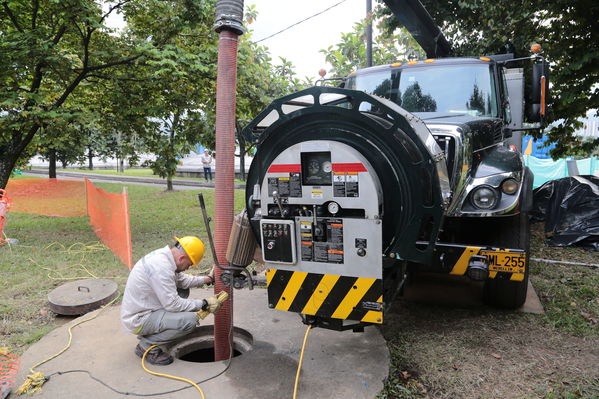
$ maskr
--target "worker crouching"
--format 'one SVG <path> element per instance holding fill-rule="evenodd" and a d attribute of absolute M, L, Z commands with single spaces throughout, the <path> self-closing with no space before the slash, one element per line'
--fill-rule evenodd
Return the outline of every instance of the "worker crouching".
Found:
<path fill-rule="evenodd" d="M 180 239 L 175 237 L 176 243 L 171 247 L 167 246 L 149 253 L 138 261 L 131 271 L 127 281 L 121 308 L 121 322 L 128 331 L 137 335 L 140 341 L 135 350 L 135 354 L 140 357 L 153 345 L 162 345 L 173 341 L 192 332 L 199 323 L 199 316 L 196 312 L 203 310 L 213 314 L 221 307 L 221 301 L 215 296 L 204 299 L 187 299 L 189 288 L 199 287 L 213 283 L 213 272 L 206 276 L 192 276 L 181 272 L 197 265 L 204 255 L 204 244 L 198 237 L 187 236 Z M 150 350 L 145 360 L 154 365 L 166 365 L 173 362 L 172 356 L 157 347 Z"/>

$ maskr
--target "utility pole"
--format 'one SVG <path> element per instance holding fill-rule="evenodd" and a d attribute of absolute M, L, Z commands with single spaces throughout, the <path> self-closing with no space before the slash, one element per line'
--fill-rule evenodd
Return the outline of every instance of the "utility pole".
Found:
<path fill-rule="evenodd" d="M 366 0 L 366 16 L 367 20 L 366 31 L 366 56 L 367 58 L 366 63 L 366 67 L 371 67 L 373 63 L 372 56 L 372 0 Z"/>

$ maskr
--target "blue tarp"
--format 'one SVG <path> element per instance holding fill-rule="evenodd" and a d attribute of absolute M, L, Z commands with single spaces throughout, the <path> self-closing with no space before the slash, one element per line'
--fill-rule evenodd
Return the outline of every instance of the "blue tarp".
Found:
<path fill-rule="evenodd" d="M 522 154 L 527 149 L 531 139 L 532 141 L 532 152 L 530 155 L 538 159 L 550 159 L 549 151 L 557 145 L 555 143 L 551 143 L 549 146 L 545 147 L 545 143 L 547 142 L 547 137 L 545 136 L 537 140 L 533 139 L 532 136 L 524 135 L 522 137 Z"/>
<path fill-rule="evenodd" d="M 580 175 L 593 175 L 595 171 L 599 170 L 599 159 L 596 157 L 591 157 L 593 158 L 589 158 L 577 161 L 577 165 L 579 172 Z"/>
<path fill-rule="evenodd" d="M 539 159 L 533 156 L 524 156 L 525 164 L 527 166 L 531 169 L 534 174 L 534 178 L 533 189 L 539 187 L 548 181 L 568 177 L 567 159 L 562 159 L 555 161 L 551 159 Z M 580 175 L 593 175 L 595 171 L 599 171 L 599 163 L 598 158 L 594 157 L 581 160 L 576 160 Z"/>

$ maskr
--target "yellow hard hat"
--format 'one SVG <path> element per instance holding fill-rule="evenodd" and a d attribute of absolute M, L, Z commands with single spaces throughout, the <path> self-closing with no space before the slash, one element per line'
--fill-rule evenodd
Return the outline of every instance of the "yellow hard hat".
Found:
<path fill-rule="evenodd" d="M 192 236 L 186 236 L 182 238 L 174 237 L 174 238 L 179 244 L 187 254 L 191 261 L 193 266 L 196 266 L 203 257 L 204 256 L 205 248 L 203 243 L 198 237 Z"/>

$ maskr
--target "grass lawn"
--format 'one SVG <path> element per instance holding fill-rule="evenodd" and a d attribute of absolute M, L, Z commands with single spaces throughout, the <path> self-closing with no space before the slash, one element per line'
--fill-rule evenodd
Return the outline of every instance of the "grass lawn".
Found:
<path fill-rule="evenodd" d="M 48 332 L 65 322 L 65 318 L 57 317 L 47 309 L 47 293 L 66 281 L 58 278 L 90 277 L 82 266 L 98 277 L 111 278 L 118 282 L 121 293 L 129 270 L 107 249 L 97 250 L 98 239 L 91 228 L 87 217 L 77 217 L 61 218 L 9 212 L 4 231 L 8 237 L 19 239 L 18 245 L 0 246 L 0 347 L 7 346 L 17 353 L 21 353 L 31 344 Z M 191 234 L 206 238 L 203 220 L 197 197 L 197 191 L 164 192 L 162 188 L 128 185 L 134 262 L 146 253 L 171 243 L 171 237 Z M 209 215 L 214 215 L 214 190 L 203 190 Z M 109 192 L 122 193 L 122 184 L 98 183 L 94 184 Z M 198 272 L 208 269 L 212 258 L 207 247 L 207 253 L 198 268 Z M 236 208 L 243 209 L 243 190 L 235 190 Z"/>
<path fill-rule="evenodd" d="M 391 354 L 390 373 L 378 398 L 599 398 L 599 269 L 531 262 L 531 280 L 547 312 L 543 316 L 485 308 L 456 308 L 407 302 L 401 299 L 385 317 L 385 325 L 379 328 L 386 340 Z M 21 353 L 44 335 L 69 319 L 56 316 L 47 310 L 47 293 L 65 281 L 58 278 L 85 278 L 89 276 L 82 266 L 98 277 L 106 277 L 117 281 L 122 292 L 128 271 L 110 252 L 91 245 L 98 242 L 85 217 L 56 218 L 10 212 L 4 231 L 8 236 L 19 240 L 19 244 L 0 248 L 0 347 L 9 346 L 13 352 Z M 135 261 L 146 253 L 169 243 L 173 235 L 193 234 L 206 237 L 196 191 L 163 192 L 162 188 L 128 185 Z M 543 243 L 542 225 L 533 226 L 532 257 L 597 263 L 597 254 L 576 248 L 550 248 Z M 214 190 L 205 190 L 208 213 L 214 214 Z M 110 192 L 121 193 L 122 185 L 105 183 L 97 185 Z M 236 209 L 243 208 L 243 191 L 235 190 Z M 211 259 L 209 251 L 196 272 L 208 269 Z"/>

